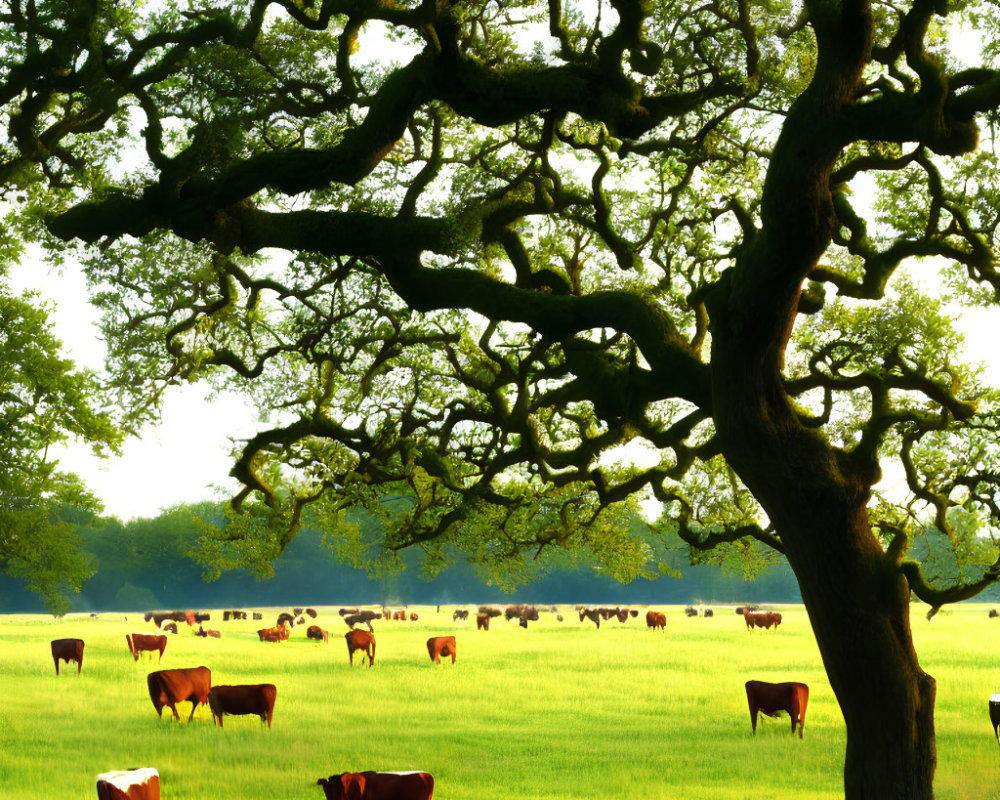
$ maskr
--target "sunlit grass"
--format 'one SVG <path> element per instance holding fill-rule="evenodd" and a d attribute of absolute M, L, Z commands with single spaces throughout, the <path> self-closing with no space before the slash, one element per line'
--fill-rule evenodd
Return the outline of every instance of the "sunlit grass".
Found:
<path fill-rule="evenodd" d="M 135 664 L 126 648 L 124 634 L 151 629 L 137 614 L 52 619 L 26 616 L 0 617 L 0 796 L 29 800 L 93 797 L 95 775 L 114 769 L 151 765 L 160 771 L 164 800 L 323 800 L 315 779 L 345 770 L 428 770 L 436 776 L 436 796 L 445 800 L 488 800 L 515 796 L 522 800 L 595 800 L 618 796 L 718 800 L 812 799 L 841 797 L 845 732 L 803 610 L 783 609 L 784 623 L 777 632 L 747 632 L 741 618 L 724 608 L 712 618 L 689 618 L 669 607 L 667 632 L 647 632 L 641 618 L 595 628 L 564 609 L 563 624 L 548 612 L 526 631 L 497 620 L 489 633 L 451 622 L 451 607 L 422 610 L 418 623 L 376 623 L 376 666 L 348 665 L 344 626 L 334 609 L 321 609 L 317 622 L 331 630 L 329 645 L 306 640 L 300 627 L 282 644 L 259 643 L 255 629 L 274 622 L 273 609 L 262 622 L 211 620 L 222 639 L 199 639 L 185 626 L 170 639 L 161 665 L 147 656 Z M 937 680 L 938 798 L 992 798 L 1000 792 L 1000 755 L 987 718 L 986 699 L 1000 688 L 999 620 L 988 620 L 985 607 L 966 605 L 928 621 L 914 616 L 915 637 L 923 665 Z M 199 708 L 188 725 L 189 704 L 178 705 L 182 722 L 157 717 L 146 692 L 146 674 L 153 669 L 201 665 L 211 667 L 215 684 L 272 682 L 279 688 L 271 731 L 255 717 L 226 717 L 224 731 L 213 725 L 208 708 Z M 788 718 L 763 720 L 752 737 L 743 684 L 748 679 L 805 681 L 811 689 L 803 741 L 790 735 Z M 56 678 L 48 641 L 71 636 L 86 640 L 83 673 L 63 663 Z M 458 664 L 431 665 L 424 641 L 443 632 L 457 635 Z"/>

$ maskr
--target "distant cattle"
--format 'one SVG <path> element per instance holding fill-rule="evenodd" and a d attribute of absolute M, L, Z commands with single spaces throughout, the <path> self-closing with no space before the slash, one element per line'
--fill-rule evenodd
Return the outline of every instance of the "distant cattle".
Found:
<path fill-rule="evenodd" d="M 714 615 L 714 611 L 711 609 L 705 609 L 703 615 L 706 618 L 715 616 Z"/>
<path fill-rule="evenodd" d="M 647 627 L 651 629 L 661 629 L 665 630 L 666 620 L 666 616 L 664 612 L 651 611 L 647 611 L 646 618 Z"/>
<path fill-rule="evenodd" d="M 176 622 L 170 621 L 172 622 L 167 622 L 162 626 L 162 630 L 166 633 L 177 634 L 178 631 Z"/>
<path fill-rule="evenodd" d="M 504 615 L 507 621 L 514 619 L 518 619 L 522 627 L 527 627 L 527 621 L 537 621 L 539 618 L 537 609 L 533 605 L 527 604 L 519 604 L 517 605 L 510 605 L 505 608 Z"/>
<path fill-rule="evenodd" d="M 1000 612 L 996 611 L 998 610 L 994 608 L 988 612 L 988 617 L 991 618 L 996 618 L 1000 616 Z"/>
<path fill-rule="evenodd" d="M 162 717 L 162 708 L 169 705 L 175 718 L 180 719 L 175 705 L 179 702 L 192 702 L 192 707 L 188 722 L 192 719 L 198 704 L 206 705 L 211 685 L 211 672 L 209 668 L 202 666 L 193 668 L 180 668 L 156 671 L 148 674 L 147 683 L 149 694 L 158 715 Z"/>
<path fill-rule="evenodd" d="M 138 661 L 141 652 L 158 652 L 158 661 L 161 661 L 167 642 L 166 636 L 161 634 L 149 634 L 133 633 L 130 635 L 125 635 L 129 649 L 135 661 Z"/>
<path fill-rule="evenodd" d="M 262 620 L 263 616 L 261 612 L 252 612 L 252 618 L 255 622 L 256 621 Z"/>
<path fill-rule="evenodd" d="M 323 788 L 326 800 L 431 800 L 433 794 L 434 780 L 431 774 L 424 772 L 369 772 L 359 773 L 344 773 L 320 779 L 316 783 Z"/>
<path fill-rule="evenodd" d="M 495 606 L 480 606 L 478 609 L 478 614 L 484 614 L 490 618 L 498 617 L 504 614 L 503 610 Z"/>
<path fill-rule="evenodd" d="M 59 675 L 59 661 L 63 659 L 67 664 L 71 661 L 75 661 L 78 666 L 78 676 L 82 668 L 82 663 L 84 647 L 84 642 L 82 639 L 70 638 L 51 640 L 51 651 L 55 666 L 56 675 Z"/>
<path fill-rule="evenodd" d="M 279 614 L 276 622 L 276 626 L 280 627 L 283 623 L 291 627 L 295 624 L 295 619 L 293 615 L 286 612 Z"/>
<path fill-rule="evenodd" d="M 419 617 L 417 613 L 415 612 L 411 612 L 409 616 L 410 621 L 417 621 Z"/>
<path fill-rule="evenodd" d="M 352 627 L 356 625 L 363 624 L 367 626 L 369 630 L 373 632 L 372 620 L 377 619 L 381 619 L 382 614 L 371 610 L 363 610 L 356 613 L 347 615 L 343 617 L 345 623 Z"/>
<path fill-rule="evenodd" d="M 461 620 L 464 621 L 468 619 L 469 613 L 468 609 L 456 609 L 453 613 L 453 622 Z"/>
<path fill-rule="evenodd" d="M 213 629 L 204 630 L 203 626 L 199 625 L 199 629 L 195 633 L 196 636 L 203 637 L 221 638 L 221 634 L 220 631 Z"/>
<path fill-rule="evenodd" d="M 290 637 L 290 629 L 287 623 L 283 623 L 276 627 L 261 629 L 257 631 L 260 641 L 265 642 L 278 642 L 286 640 Z"/>
<path fill-rule="evenodd" d="M 254 685 L 221 685 L 212 687 L 208 694 L 208 703 L 215 722 L 223 728 L 223 714 L 238 715 L 256 714 L 270 729 L 276 696 L 276 687 L 272 684 L 258 684 Z"/>
<path fill-rule="evenodd" d="M 594 623 L 599 630 L 600 626 L 601 616 L 599 609 L 589 608 L 579 608 L 580 621 L 582 622 L 586 619 L 588 619 Z"/>
<path fill-rule="evenodd" d="M 360 650 L 369 657 L 369 667 L 373 667 L 375 651 L 375 638 L 373 633 L 360 629 L 352 629 L 345 634 L 350 663 L 353 667 L 353 654 L 356 650 Z"/>
<path fill-rule="evenodd" d="M 698 617 L 698 610 L 691 606 L 687 606 L 684 610 L 685 615 L 689 617 Z"/>
<path fill-rule="evenodd" d="M 392 620 L 397 621 L 406 621 L 406 611 L 401 609 L 393 612 L 392 615 Z"/>
<path fill-rule="evenodd" d="M 340 608 L 338 612 L 340 616 L 344 617 L 359 613 L 360 609 L 356 607 L 343 607 L 345 608 Z"/>
<path fill-rule="evenodd" d="M 781 614 L 777 612 L 759 611 L 754 611 L 744 610 L 743 614 L 748 630 L 752 630 L 755 627 L 767 629 L 774 627 L 775 629 L 781 624 L 782 618 Z"/>
<path fill-rule="evenodd" d="M 311 608 L 306 608 L 305 610 L 305 614 L 314 619 L 317 617 L 317 613 L 315 609 Z"/>
<path fill-rule="evenodd" d="M 478 613 L 476 619 L 477 625 L 477 630 L 489 630 L 490 618 L 487 614 Z"/>
<path fill-rule="evenodd" d="M 245 611 L 235 610 L 223 610 L 223 621 L 236 620 L 245 620 L 247 616 Z"/>
<path fill-rule="evenodd" d="M 97 776 L 97 794 L 98 800 L 160 800 L 160 788 L 158 771 L 153 768 L 134 768 L 129 770 L 107 772 Z"/>
<path fill-rule="evenodd" d="M 427 639 L 427 647 L 432 663 L 440 663 L 443 655 L 446 659 L 449 655 L 454 665 L 456 658 L 456 641 L 454 636 L 438 636 Z"/>
<path fill-rule="evenodd" d="M 774 683 L 752 680 L 745 683 L 753 733 L 756 729 L 758 711 L 773 717 L 783 710 L 791 716 L 791 728 L 793 735 L 797 723 L 799 727 L 799 738 L 802 739 L 809 690 L 806 684 L 794 682 Z"/>
<path fill-rule="evenodd" d="M 994 693 L 989 700 L 989 711 L 990 719 L 999 745 L 1000 743 L 1000 716 L 1000 693 Z"/>
<path fill-rule="evenodd" d="M 316 625 L 313 625 L 308 627 L 306 634 L 307 638 L 315 640 L 320 640 L 327 644 L 328 640 L 328 635 L 327 631 Z"/>

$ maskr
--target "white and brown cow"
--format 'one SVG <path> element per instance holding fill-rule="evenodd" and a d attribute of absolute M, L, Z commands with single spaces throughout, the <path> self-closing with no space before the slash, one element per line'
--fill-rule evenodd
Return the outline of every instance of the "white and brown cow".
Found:
<path fill-rule="evenodd" d="M 153 768 L 142 768 L 104 773 L 97 776 L 97 794 L 98 800 L 160 800 L 160 788 L 158 771 Z"/>

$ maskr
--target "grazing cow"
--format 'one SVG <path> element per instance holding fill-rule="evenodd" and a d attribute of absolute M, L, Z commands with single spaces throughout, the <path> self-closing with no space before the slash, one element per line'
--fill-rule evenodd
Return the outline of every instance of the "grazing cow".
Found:
<path fill-rule="evenodd" d="M 453 622 L 456 622 L 460 620 L 464 621 L 468 619 L 469 613 L 468 609 L 456 609 L 453 613 Z"/>
<path fill-rule="evenodd" d="M 158 662 L 162 660 L 162 656 L 167 643 L 167 638 L 165 635 L 134 633 L 130 636 L 126 634 L 126 638 L 129 650 L 135 661 L 139 661 L 139 656 L 141 651 L 154 652 L 158 652 Z"/>
<path fill-rule="evenodd" d="M 205 630 L 202 625 L 199 625 L 199 629 L 195 633 L 195 635 L 200 637 L 207 638 L 205 637 L 221 638 L 221 634 L 220 631 L 213 629 Z"/>
<path fill-rule="evenodd" d="M 369 667 L 373 667 L 375 651 L 375 638 L 373 633 L 360 629 L 352 629 L 345 634 L 350 663 L 353 667 L 353 654 L 356 650 L 360 650 L 368 656 L 369 660 Z"/>
<path fill-rule="evenodd" d="M 97 794 L 98 800 L 160 800 L 160 788 L 158 771 L 153 768 L 142 768 L 104 773 L 97 776 Z"/>
<path fill-rule="evenodd" d="M 265 642 L 279 642 L 290 638 L 290 628 L 285 622 L 276 627 L 261 629 L 257 631 L 260 641 Z"/>
<path fill-rule="evenodd" d="M 306 634 L 307 639 L 320 640 L 327 644 L 328 641 L 328 635 L 327 631 L 315 625 L 313 625 L 308 627 Z"/>
<path fill-rule="evenodd" d="M 438 636 L 427 639 L 427 648 L 432 662 L 436 664 L 441 663 L 441 656 L 447 657 L 450 656 L 454 665 L 456 658 L 456 641 L 454 636 Z"/>
<path fill-rule="evenodd" d="M 431 774 L 424 772 L 375 772 L 369 771 L 361 773 L 343 773 L 339 775 L 331 775 L 328 779 L 320 778 L 317 782 L 323 789 L 326 800 L 431 800 L 433 794 L 434 780 Z"/>
<path fill-rule="evenodd" d="M 295 620 L 294 616 L 286 612 L 282 612 L 277 618 L 276 627 L 279 627 L 283 624 L 287 624 L 290 628 L 295 624 Z"/>
<path fill-rule="evenodd" d="M 411 612 L 409 616 L 410 621 L 418 621 L 418 614 L 415 612 Z"/>
<path fill-rule="evenodd" d="M 476 620 L 477 624 L 477 630 L 489 630 L 490 619 L 489 615 L 480 613 L 482 614 L 477 614 Z"/>
<path fill-rule="evenodd" d="M 599 609 L 583 608 L 579 609 L 580 619 L 581 623 L 586 619 L 588 619 L 595 623 L 596 627 L 600 629 L 601 614 Z"/>
<path fill-rule="evenodd" d="M 1000 693 L 994 693 L 989 700 L 989 713 L 991 722 L 994 728 L 995 734 L 997 738 L 998 744 L 1000 744 L 1000 718 Z"/>
<path fill-rule="evenodd" d="M 315 609 L 311 608 L 306 608 L 305 613 L 310 617 L 314 619 L 317 617 L 317 613 Z"/>
<path fill-rule="evenodd" d="M 654 630 L 658 628 L 665 630 L 666 620 L 665 612 L 647 611 L 646 618 L 647 627 Z"/>
<path fill-rule="evenodd" d="M 148 674 L 147 685 L 152 702 L 161 718 L 163 706 L 169 706 L 178 722 L 179 716 L 176 709 L 176 702 L 192 702 L 192 707 L 188 722 L 192 719 L 198 704 L 206 705 L 211 685 L 211 672 L 209 668 L 202 666 L 193 668 L 180 668 L 156 671 Z"/>
<path fill-rule="evenodd" d="M 178 630 L 177 627 L 176 622 L 170 621 L 172 622 L 167 622 L 162 626 L 162 630 L 166 633 L 177 634 Z"/>
<path fill-rule="evenodd" d="M 997 618 L 1000 614 L 1000 613 L 998 613 L 997 609 L 994 608 L 989 610 L 988 615 L 989 618 Z"/>
<path fill-rule="evenodd" d="M 363 624 L 367 626 L 369 631 L 374 631 L 371 622 L 375 619 L 381 619 L 382 615 L 374 611 L 368 610 L 363 610 L 353 614 L 345 615 L 343 618 L 346 624 L 351 627 L 359 624 Z"/>
<path fill-rule="evenodd" d="M 78 676 L 82 668 L 82 662 L 84 647 L 84 643 L 83 639 L 67 638 L 65 639 L 51 640 L 51 651 L 55 666 L 55 670 L 58 677 L 59 673 L 59 663 L 60 659 L 66 662 L 75 661 L 78 665 Z"/>
<path fill-rule="evenodd" d="M 745 683 L 753 733 L 756 729 L 758 711 L 773 717 L 781 711 L 785 711 L 791 716 L 791 728 L 793 735 L 797 723 L 799 727 L 799 738 L 802 739 L 809 690 L 806 684 L 795 682 L 774 683 L 752 680 Z"/>
<path fill-rule="evenodd" d="M 240 715 L 256 714 L 270 728 L 276 696 L 276 687 L 272 684 L 258 684 L 254 685 L 225 685 L 213 686 L 208 693 L 208 702 L 215 722 L 223 728 L 223 714 Z"/>
<path fill-rule="evenodd" d="M 503 613 L 507 621 L 517 618 L 521 626 L 527 628 L 527 621 L 537 621 L 539 618 L 537 609 L 532 605 L 528 604 L 508 605 Z"/>

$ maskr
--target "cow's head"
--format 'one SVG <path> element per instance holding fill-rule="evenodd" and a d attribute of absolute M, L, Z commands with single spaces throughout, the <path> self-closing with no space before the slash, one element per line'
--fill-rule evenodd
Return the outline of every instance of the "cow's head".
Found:
<path fill-rule="evenodd" d="M 343 773 L 339 775 L 331 775 L 328 779 L 320 778 L 317 782 L 323 789 L 327 800 L 362 800 L 365 786 L 365 776 L 358 773 Z"/>

